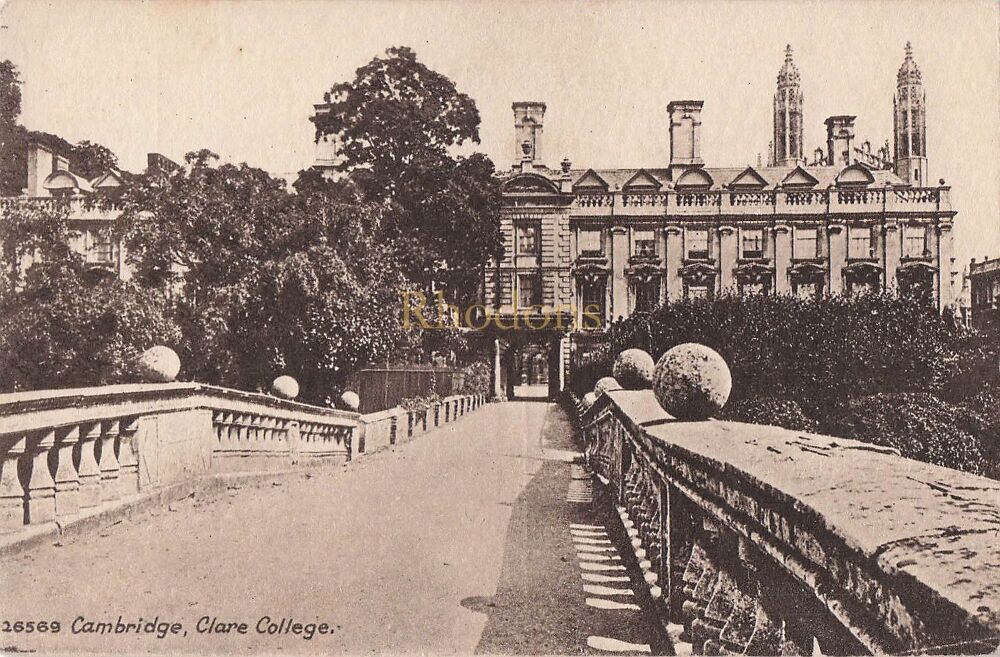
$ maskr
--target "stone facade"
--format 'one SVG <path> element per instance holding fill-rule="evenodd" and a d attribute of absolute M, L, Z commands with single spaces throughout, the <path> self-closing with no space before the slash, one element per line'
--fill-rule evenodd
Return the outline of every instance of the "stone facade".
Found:
<path fill-rule="evenodd" d="M 807 297 L 889 290 L 921 296 L 941 310 L 952 303 L 952 210 L 948 185 L 924 186 L 926 158 L 922 87 L 919 73 L 908 46 L 896 93 L 896 163 L 888 160 L 888 147 L 875 154 L 868 141 L 856 147 L 854 116 L 840 115 L 827 118 L 827 148 L 808 165 L 802 155 L 802 101 L 798 74 L 789 48 L 777 84 L 772 167 L 707 167 L 701 153 L 701 100 L 673 101 L 668 106 L 671 161 L 665 166 L 619 169 L 575 168 L 565 159 L 557 170 L 546 166 L 540 138 L 545 112 L 545 103 L 514 103 L 515 135 L 520 157 L 504 180 L 501 231 L 506 249 L 502 259 L 488 266 L 485 283 L 486 305 L 503 317 L 567 317 L 573 328 L 559 331 L 572 334 L 572 352 L 585 351 L 586 332 L 599 332 L 607 323 L 670 300 L 723 294 L 792 294 Z M 907 98 L 906 111 L 900 110 L 900 98 Z"/>
<path fill-rule="evenodd" d="M 1000 332 L 1000 257 L 995 258 L 987 258 L 978 262 L 974 258 L 970 263 L 968 273 L 971 308 L 971 322 L 973 326 L 983 329 L 991 329 Z"/>

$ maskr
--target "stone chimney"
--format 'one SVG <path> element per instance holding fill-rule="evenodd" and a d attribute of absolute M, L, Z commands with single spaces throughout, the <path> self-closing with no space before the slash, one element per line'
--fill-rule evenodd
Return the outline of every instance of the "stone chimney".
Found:
<path fill-rule="evenodd" d="M 827 164 L 835 166 L 845 166 L 851 164 L 851 157 L 853 144 L 855 116 L 845 115 L 827 117 L 825 123 L 827 130 Z"/>
<path fill-rule="evenodd" d="M 520 164 L 537 165 L 544 165 L 543 136 L 543 128 L 546 106 L 544 102 L 530 101 L 519 101 L 512 104 L 514 115 L 515 159 L 515 167 Z"/>
<path fill-rule="evenodd" d="M 60 158 L 44 145 L 33 141 L 28 144 L 27 165 L 27 193 L 28 197 L 49 196 L 48 192 L 41 186 L 45 179 L 58 168 L 58 162 Z"/>
<path fill-rule="evenodd" d="M 700 100 L 682 100 L 670 102 L 667 107 L 670 121 L 670 167 L 671 177 L 675 178 L 675 169 L 678 173 L 681 169 L 698 166 L 703 166 L 704 162 L 701 156 L 700 146 L 701 112 L 704 102 Z"/>

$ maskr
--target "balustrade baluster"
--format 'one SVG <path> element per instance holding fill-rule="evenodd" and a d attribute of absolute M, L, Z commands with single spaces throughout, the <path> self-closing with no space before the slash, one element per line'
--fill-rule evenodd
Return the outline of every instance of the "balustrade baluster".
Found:
<path fill-rule="evenodd" d="M 100 456 L 99 465 L 101 476 L 101 494 L 102 501 L 109 501 L 117 499 L 119 495 L 118 479 L 120 467 L 115 451 L 115 445 L 119 435 L 119 420 L 111 420 L 103 422 L 100 442 Z"/>
<path fill-rule="evenodd" d="M 81 510 L 89 509 L 100 504 L 101 500 L 101 471 L 96 458 L 96 450 L 101 434 L 101 423 L 93 422 L 82 426 L 80 432 L 80 440 L 78 445 L 77 468 L 79 479 L 79 502 Z"/>
<path fill-rule="evenodd" d="M 55 430 L 47 430 L 28 439 L 27 450 L 30 456 L 31 468 L 27 488 L 27 508 L 26 519 L 29 524 L 37 524 L 53 521 L 55 517 L 55 483 L 50 472 L 48 460 L 50 451 L 55 446 Z"/>
<path fill-rule="evenodd" d="M 26 450 L 27 438 L 23 436 L 14 436 L 8 435 L 1 438 L 6 449 L 0 462 L 0 532 L 8 532 L 22 529 L 25 522 L 25 511 L 26 493 L 20 472 Z"/>
<path fill-rule="evenodd" d="M 131 417 L 122 420 L 117 446 L 118 461 L 120 466 L 119 477 L 119 489 L 122 495 L 127 496 L 139 492 L 140 485 L 139 474 L 139 462 L 136 452 L 135 437 L 138 433 L 139 423 L 138 417 Z"/>
<path fill-rule="evenodd" d="M 61 429 L 57 437 L 56 445 L 54 449 L 55 459 L 54 487 L 55 493 L 55 512 L 57 517 L 64 518 L 73 516 L 79 513 L 80 509 L 79 489 L 80 485 L 79 477 L 74 462 L 73 454 L 80 437 L 80 431 L 78 426 L 72 426 Z"/>

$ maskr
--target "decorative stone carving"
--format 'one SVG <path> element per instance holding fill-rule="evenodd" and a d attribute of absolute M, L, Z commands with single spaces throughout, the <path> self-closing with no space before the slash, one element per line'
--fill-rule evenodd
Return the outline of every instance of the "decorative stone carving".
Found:
<path fill-rule="evenodd" d="M 666 411 L 678 419 L 696 420 L 709 418 L 723 407 L 728 399 L 732 388 L 732 378 L 728 366 L 722 356 L 709 347 L 694 343 L 685 343 L 672 348 L 663 355 L 656 365 L 653 386 L 657 400 Z"/>
<path fill-rule="evenodd" d="M 300 392 L 298 382 L 292 377 L 287 375 L 283 375 L 276 378 L 272 384 L 271 391 L 275 396 L 290 400 L 296 398 Z"/>
<path fill-rule="evenodd" d="M 140 374 L 144 380 L 153 383 L 165 383 L 174 381 L 178 375 L 181 365 L 179 357 L 174 350 L 162 345 L 158 345 L 151 348 L 142 353 L 139 359 L 138 368 Z"/>
<path fill-rule="evenodd" d="M 612 372 L 615 379 L 626 389 L 642 389 L 651 387 L 656 363 L 650 354 L 640 349 L 628 349 L 621 352 L 616 358 Z"/>

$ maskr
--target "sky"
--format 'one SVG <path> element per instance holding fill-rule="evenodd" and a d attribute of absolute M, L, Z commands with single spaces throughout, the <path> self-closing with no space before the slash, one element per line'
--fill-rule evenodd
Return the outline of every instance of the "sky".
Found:
<path fill-rule="evenodd" d="M 1000 3 L 989 1 L 913 2 L 719 2 L 638 2 L 481 0 L 477 2 L 246 0 L 130 0 L 0 0 L 0 59 L 11 59 L 20 69 L 23 86 L 22 122 L 30 128 L 102 143 L 118 154 L 123 168 L 139 171 L 152 150 L 179 161 L 187 151 L 208 147 L 229 161 L 249 163 L 285 177 L 311 164 L 316 153 L 309 115 L 334 83 L 351 80 L 355 70 L 394 45 L 410 45 L 425 64 L 446 75 L 475 100 L 482 116 L 480 149 L 505 169 L 515 160 L 511 103 L 521 99 L 547 102 L 543 159 L 552 167 L 567 156 L 576 168 L 666 166 L 668 159 L 667 102 L 680 99 L 703 99 L 702 151 L 708 166 L 744 166 L 766 159 L 772 128 L 772 95 L 786 44 L 791 44 L 802 77 L 806 152 L 825 144 L 824 118 L 837 114 L 856 114 L 857 143 L 869 139 L 875 147 L 892 138 L 892 96 L 906 41 L 911 41 L 927 94 L 929 178 L 952 185 L 958 268 L 971 257 L 1000 256 Z"/>

